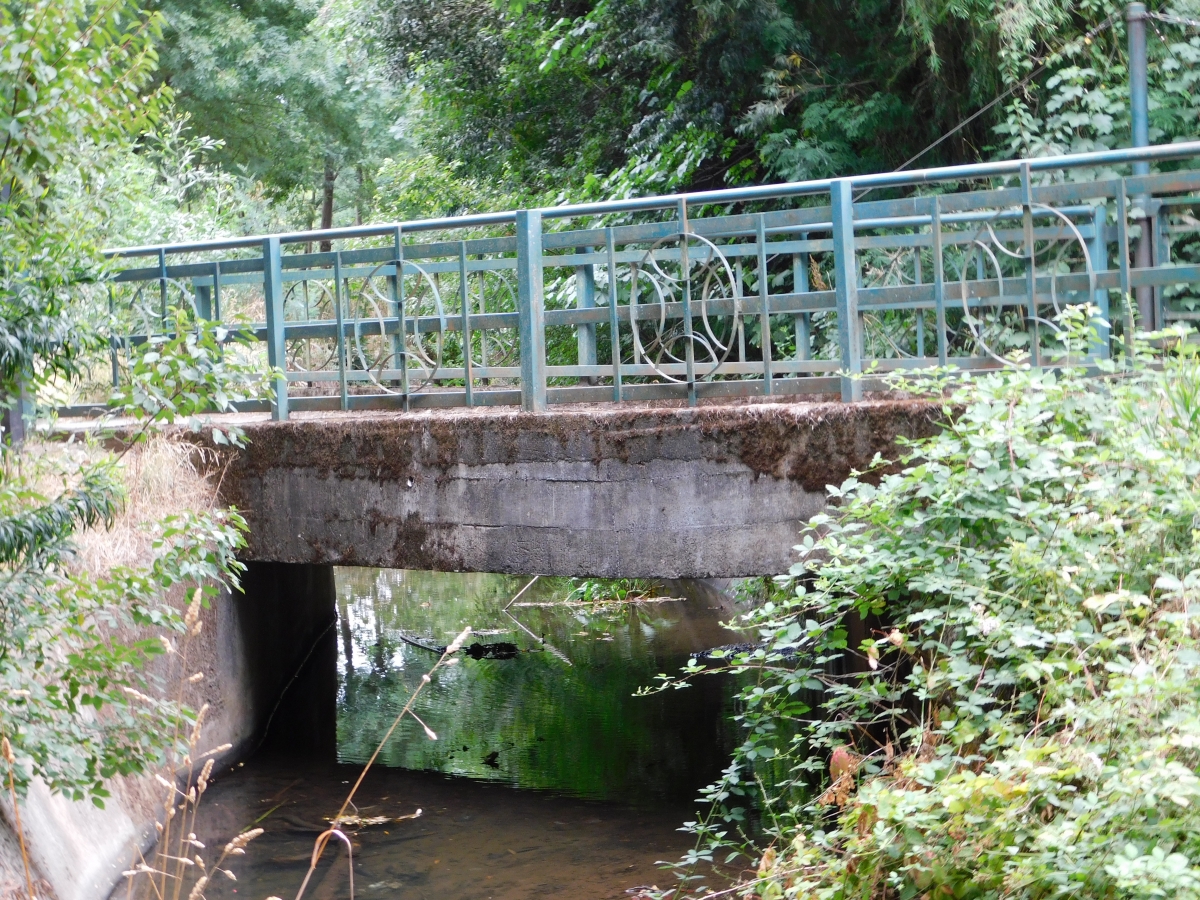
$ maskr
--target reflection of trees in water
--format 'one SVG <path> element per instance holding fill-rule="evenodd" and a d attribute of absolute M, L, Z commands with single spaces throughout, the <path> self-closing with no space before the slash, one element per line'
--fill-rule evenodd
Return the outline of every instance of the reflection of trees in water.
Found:
<path fill-rule="evenodd" d="M 513 609 L 530 630 L 570 655 L 572 667 L 541 650 L 536 640 L 506 627 L 501 609 L 525 581 L 501 576 L 339 570 L 338 574 L 344 680 L 339 718 L 339 755 L 345 762 L 365 759 L 427 667 L 429 654 L 398 639 L 401 632 L 439 645 L 467 624 L 481 630 L 504 629 L 505 634 L 478 637 L 480 641 L 513 641 L 523 650 L 513 660 L 464 660 L 455 668 L 443 671 L 416 711 L 440 737 L 431 743 L 413 726 L 397 733 L 380 758 L 387 765 L 510 781 L 520 786 L 623 799 L 690 797 L 727 763 L 734 736 L 724 716 L 731 692 L 728 680 L 704 679 L 691 689 L 635 698 L 633 692 L 684 662 L 689 651 L 731 639 L 717 624 L 719 615 L 700 603 L 608 607 L 600 611 L 561 606 Z M 551 582 L 531 599 L 561 599 L 562 591 Z"/>

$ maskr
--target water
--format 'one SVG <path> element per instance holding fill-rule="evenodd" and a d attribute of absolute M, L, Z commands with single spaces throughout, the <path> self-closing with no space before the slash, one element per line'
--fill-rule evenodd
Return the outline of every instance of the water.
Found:
<path fill-rule="evenodd" d="M 447 644 L 467 624 L 478 632 L 467 643 L 516 645 L 511 659 L 463 658 L 457 666 L 440 672 L 422 693 L 414 709 L 439 739 L 429 741 L 419 724 L 407 718 L 389 741 L 356 798 L 359 815 L 394 818 L 422 810 L 421 818 L 360 828 L 355 835 L 355 895 L 422 898 L 637 897 L 641 886 L 673 881 L 655 863 L 677 859 L 691 844 L 678 827 L 694 816 L 696 792 L 727 764 L 735 735 L 728 721 L 732 684 L 704 677 L 691 688 L 640 697 L 632 695 L 662 673 L 674 673 L 693 651 L 746 639 L 720 626 L 736 612 L 720 594 L 692 591 L 689 599 L 600 606 L 564 603 L 568 583 L 541 579 L 505 612 L 505 606 L 529 580 L 504 576 L 340 568 L 338 573 L 338 760 L 255 759 L 218 779 L 205 798 L 198 834 L 210 848 L 255 823 L 268 830 L 237 863 L 238 882 L 218 879 L 205 893 L 210 898 L 293 896 L 305 872 L 315 836 L 333 814 L 404 702 L 438 656 L 403 639 L 434 647 Z M 338 863 L 322 863 L 306 896 L 324 899 L 350 896 L 343 849 Z"/>
<path fill-rule="evenodd" d="M 429 742 L 415 722 L 407 721 L 400 739 L 389 742 L 380 758 L 388 765 L 511 783 L 516 786 L 626 802 L 689 800 L 727 764 L 731 741 L 727 716 L 727 683 L 701 678 L 693 687 L 645 697 L 633 697 L 637 689 L 653 685 L 657 674 L 677 672 L 691 652 L 742 639 L 719 624 L 732 610 L 713 597 L 628 605 L 566 605 L 563 582 L 537 582 L 504 614 L 504 607 L 529 579 L 487 575 L 341 569 L 338 573 L 342 684 L 338 721 L 338 754 L 341 762 L 365 762 L 400 708 L 437 656 L 402 641 L 401 635 L 434 645 L 445 645 L 468 624 L 479 631 L 469 643 L 516 643 L 517 657 L 504 660 L 463 658 L 457 667 L 440 673 L 415 710 L 440 738 Z"/>

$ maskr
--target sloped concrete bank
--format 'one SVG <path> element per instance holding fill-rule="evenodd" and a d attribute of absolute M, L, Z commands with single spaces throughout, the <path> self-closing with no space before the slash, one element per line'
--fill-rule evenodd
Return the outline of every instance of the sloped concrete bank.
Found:
<path fill-rule="evenodd" d="M 230 743 L 231 749 L 218 755 L 215 778 L 266 742 L 301 752 L 332 753 L 332 746 L 309 746 L 313 734 L 328 742 L 334 730 L 314 718 L 336 715 L 335 634 L 329 626 L 336 613 L 332 568 L 321 566 L 294 566 L 251 563 L 243 580 L 245 594 L 223 595 L 202 615 L 205 626 L 189 654 L 189 670 L 206 673 L 186 699 L 193 708 L 209 703 L 201 740 L 200 752 Z M 114 779 L 108 783 L 113 795 L 103 809 L 50 794 L 43 783 L 35 783 L 19 809 L 36 893 L 41 900 L 105 900 L 140 852 L 149 853 L 155 839 L 155 820 L 162 815 L 163 789 L 152 777 Z M 0 802 L 0 897 L 26 898 L 27 890 L 11 802 L 6 789 Z M 327 678 L 317 680 L 323 696 L 313 696 L 311 683 L 302 683 L 305 670 L 328 670 Z"/>
<path fill-rule="evenodd" d="M 239 506 L 251 524 L 249 559 L 440 570 L 612 577 L 731 578 L 784 571 L 803 523 L 827 505 L 826 487 L 869 465 L 875 454 L 895 455 L 897 437 L 921 437 L 935 431 L 939 407 L 908 400 L 844 403 L 722 405 L 689 409 L 604 407 L 563 409 L 544 414 L 491 410 L 332 415 L 247 425 L 250 445 L 236 457 L 221 483 L 222 499 Z"/>

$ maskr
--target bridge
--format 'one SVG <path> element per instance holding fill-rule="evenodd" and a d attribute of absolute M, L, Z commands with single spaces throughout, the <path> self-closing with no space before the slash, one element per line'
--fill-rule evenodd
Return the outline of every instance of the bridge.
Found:
<path fill-rule="evenodd" d="M 1200 141 L 1179 144 L 370 226 L 114 250 L 107 299 L 120 326 L 107 351 L 114 384 L 137 346 L 174 326 L 173 306 L 198 319 L 218 320 L 279 372 L 268 400 L 243 406 L 272 416 L 251 428 L 251 441 L 223 484 L 252 522 L 250 558 L 266 561 L 584 575 L 726 577 L 783 571 L 802 522 L 824 506 L 825 489 L 904 437 L 929 433 L 930 411 L 910 404 L 859 403 L 888 373 L 943 365 L 970 372 L 1017 364 L 1051 366 L 1127 356 L 1134 332 L 1200 319 Z M 1071 349 L 1059 317 L 1071 304 L 1089 304 L 1095 329 L 1089 346 Z"/>
<path fill-rule="evenodd" d="M 258 747 L 265 731 L 276 744 L 328 753 L 336 697 L 333 564 L 578 575 L 726 578 L 783 571 L 802 523 L 825 506 L 825 486 L 936 427 L 937 407 L 875 395 L 887 373 L 941 366 L 976 372 L 1014 364 L 1050 366 L 1125 357 L 1136 326 L 1153 329 L 1200 319 L 1200 142 L 1174 145 L 334 230 L 116 250 L 111 279 L 100 286 L 118 324 L 101 365 L 118 384 L 139 344 L 167 335 L 179 307 L 195 320 L 218 321 L 279 373 L 268 401 L 245 405 L 250 440 L 221 480 L 224 499 L 244 509 L 251 526 L 245 600 L 223 597 L 206 614 L 211 740 L 229 740 L 239 755 Z M 1058 317 L 1068 304 L 1090 304 L 1095 334 L 1087 348 L 1068 346 Z M 87 402 L 59 409 L 66 416 L 93 411 Z"/>
<path fill-rule="evenodd" d="M 930 433 L 933 413 L 921 404 L 861 399 L 891 372 L 943 366 L 971 372 L 1018 364 L 1051 366 L 1127 356 L 1135 332 L 1200 319 L 1200 141 L 1169 145 L 360 227 L 114 250 L 106 297 L 118 325 L 107 352 L 114 385 L 139 345 L 168 333 L 180 308 L 193 318 L 219 322 L 278 372 L 269 400 L 244 406 L 271 417 L 249 427 L 251 440 L 222 482 L 225 498 L 244 510 L 252 526 L 247 559 L 265 563 L 375 566 L 632 577 L 730 577 L 783 571 L 802 523 L 825 506 L 825 487 L 893 450 L 895 438 Z M 1087 347 L 1070 347 L 1059 316 L 1071 305 L 1088 304 L 1095 333 Z"/>

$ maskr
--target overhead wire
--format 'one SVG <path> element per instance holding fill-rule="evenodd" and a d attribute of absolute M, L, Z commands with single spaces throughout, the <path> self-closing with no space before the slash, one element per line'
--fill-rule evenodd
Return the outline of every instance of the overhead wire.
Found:
<path fill-rule="evenodd" d="M 1066 42 L 1043 58 L 1042 62 L 1019 81 L 972 114 L 964 119 L 895 169 L 894 172 L 903 171 L 922 157 L 997 105 L 1023 88 L 1055 62 L 1070 43 L 1076 40 L 1089 41 L 1106 28 L 1111 27 L 1118 13 L 1114 12 L 1087 32 L 1081 38 Z M 858 200 L 870 193 L 873 188 L 867 188 L 854 199 Z"/>

